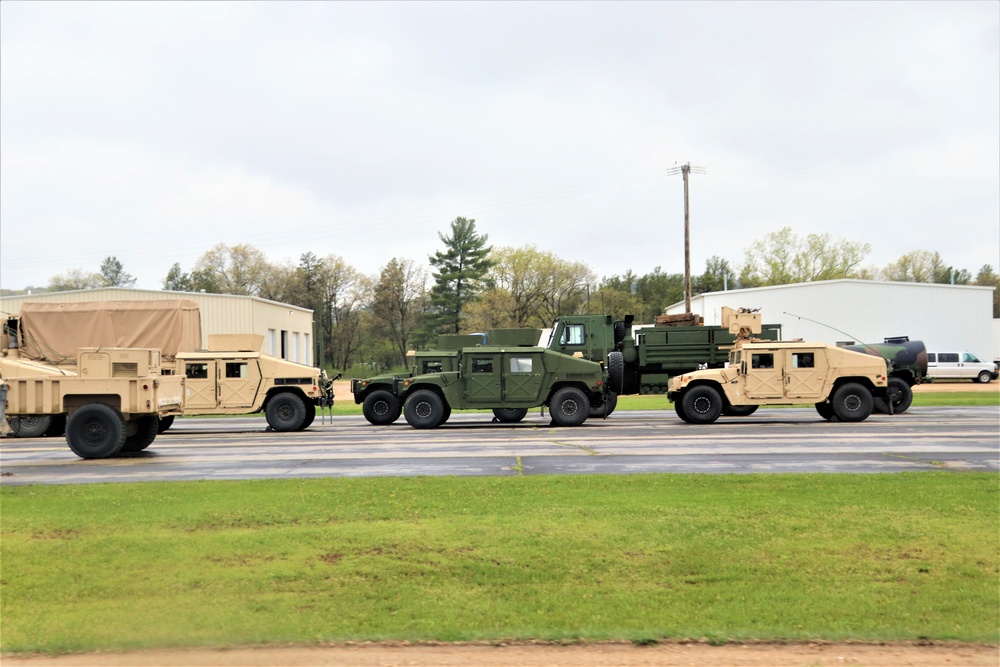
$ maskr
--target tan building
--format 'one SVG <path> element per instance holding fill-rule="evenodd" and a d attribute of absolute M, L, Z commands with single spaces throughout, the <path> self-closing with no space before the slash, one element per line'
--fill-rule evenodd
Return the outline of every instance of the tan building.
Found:
<path fill-rule="evenodd" d="M 207 336 L 211 334 L 246 333 L 260 334 L 265 338 L 261 352 L 292 361 L 314 366 L 314 345 L 313 310 L 263 299 L 257 297 L 154 290 L 141 290 L 121 288 L 102 288 L 96 289 L 44 293 L 0 297 L 0 315 L 15 315 L 24 302 L 68 302 L 166 300 L 188 299 L 198 303 L 201 316 L 202 348 L 207 347 Z"/>

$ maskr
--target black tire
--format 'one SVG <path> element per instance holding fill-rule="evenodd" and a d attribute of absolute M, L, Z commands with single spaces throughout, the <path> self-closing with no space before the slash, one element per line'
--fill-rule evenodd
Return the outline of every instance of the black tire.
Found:
<path fill-rule="evenodd" d="M 624 360 L 622 352 L 618 351 L 611 351 L 608 355 L 608 389 L 616 394 L 621 394 L 624 387 Z"/>
<path fill-rule="evenodd" d="M 858 383 L 848 382 L 837 388 L 834 392 L 831 401 L 834 413 L 841 421 L 850 422 L 859 422 L 865 420 L 871 413 L 873 409 L 873 398 L 871 392 L 864 386 Z"/>
<path fill-rule="evenodd" d="M 303 401 L 298 395 L 287 392 L 283 392 L 272 397 L 268 403 L 265 413 L 268 424 L 274 431 L 287 432 L 300 430 L 306 419 L 306 407 Z"/>
<path fill-rule="evenodd" d="M 316 413 L 316 408 L 315 404 L 311 403 L 305 403 L 305 419 L 303 423 L 298 430 L 305 430 L 312 424 L 315 419 Z"/>
<path fill-rule="evenodd" d="M 744 417 L 749 416 L 756 412 L 759 406 L 755 405 L 727 405 L 722 408 L 722 416 L 729 416 Z"/>
<path fill-rule="evenodd" d="M 442 425 L 448 421 L 451 415 L 452 411 L 450 405 L 446 404 L 444 406 L 444 413 L 442 418 L 438 426 Z"/>
<path fill-rule="evenodd" d="M 175 417 L 173 414 L 168 416 L 162 417 L 158 420 L 158 434 L 161 434 L 170 428 L 174 421 Z"/>
<path fill-rule="evenodd" d="M 828 402 L 824 402 L 826 401 L 814 404 L 818 414 L 824 419 L 830 421 L 834 416 L 834 411 L 832 405 Z"/>
<path fill-rule="evenodd" d="M 492 411 L 497 421 L 504 423 L 517 423 L 523 420 L 529 411 L 524 408 L 495 408 Z"/>
<path fill-rule="evenodd" d="M 612 414 L 617 405 L 618 395 L 614 393 L 608 393 L 598 406 L 591 406 L 589 413 L 589 418 L 606 418 Z"/>
<path fill-rule="evenodd" d="M 691 423 L 683 409 L 683 401 L 679 399 L 674 404 L 674 409 L 677 416 L 687 423 Z"/>
<path fill-rule="evenodd" d="M 398 419 L 402 411 L 402 407 L 398 398 L 388 391 L 384 390 L 376 390 L 369 393 L 363 401 L 363 414 L 370 423 L 378 425 L 385 425 L 393 423 Z"/>
<path fill-rule="evenodd" d="M 992 379 L 991 374 L 987 371 L 982 371 L 977 377 L 977 381 L 980 383 L 985 384 L 989 383 Z"/>
<path fill-rule="evenodd" d="M 723 405 L 723 400 L 718 391 L 709 385 L 697 385 L 686 390 L 682 398 L 683 409 L 690 423 L 697 424 L 709 424 L 715 422 L 721 414 Z"/>
<path fill-rule="evenodd" d="M 120 451 L 126 439 L 126 424 L 121 414 L 117 409 L 101 404 L 88 404 L 79 408 L 71 414 L 67 421 L 66 440 L 71 450 L 80 457 L 86 459 L 94 459 L 110 457 Z"/>
<path fill-rule="evenodd" d="M 910 407 L 913 398 L 912 389 L 906 381 L 897 377 L 891 377 L 888 382 L 887 397 L 877 396 L 873 397 L 873 406 L 876 411 L 883 414 L 890 414 L 889 405 L 891 399 L 892 405 L 892 414 L 899 414 L 904 412 Z"/>
<path fill-rule="evenodd" d="M 613 332 L 614 342 L 616 345 L 624 340 L 626 332 L 626 326 L 624 321 L 615 321 L 613 328 Z"/>
<path fill-rule="evenodd" d="M 420 429 L 435 428 L 444 422 L 446 410 L 444 400 L 434 391 L 423 389 L 414 392 L 406 399 L 403 413 L 406 420 L 412 427 Z"/>
<path fill-rule="evenodd" d="M 549 404 L 549 410 L 553 421 L 560 426 L 577 426 L 583 423 L 589 415 L 590 409 L 590 403 L 583 391 L 574 387 L 563 387 L 554 393 Z"/>
<path fill-rule="evenodd" d="M 154 441 L 158 431 L 158 416 L 154 415 L 135 418 L 129 421 L 126 425 L 126 437 L 125 442 L 120 451 L 123 452 L 138 452 L 144 450 Z"/>
<path fill-rule="evenodd" d="M 25 438 L 43 437 L 50 428 L 52 419 L 51 415 L 23 415 L 14 418 L 18 423 L 16 430 L 16 437 Z"/>

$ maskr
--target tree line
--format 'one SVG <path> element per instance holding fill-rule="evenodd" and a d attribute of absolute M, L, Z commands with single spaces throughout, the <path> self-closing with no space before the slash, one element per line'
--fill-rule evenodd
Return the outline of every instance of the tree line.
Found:
<path fill-rule="evenodd" d="M 329 367 L 344 370 L 359 366 L 376 373 L 405 364 L 406 351 L 430 346 L 440 334 L 514 327 L 547 327 L 560 315 L 584 313 L 634 314 L 637 322 L 650 322 L 668 306 L 684 299 L 684 274 L 666 272 L 659 266 L 641 276 L 632 272 L 599 278 L 585 262 L 567 260 L 535 246 L 491 247 L 473 220 L 458 216 L 439 237 L 442 249 L 429 256 L 426 265 L 407 258 L 392 258 L 374 275 L 364 275 L 338 254 L 320 257 L 309 251 L 301 255 L 297 264 L 271 262 L 262 251 L 248 244 L 219 244 L 204 253 L 187 273 L 175 262 L 162 283 L 164 290 L 257 296 L 314 310 L 319 358 Z M 894 281 L 988 285 L 994 287 L 993 317 L 1000 317 L 1000 277 L 991 265 L 983 265 L 975 275 L 946 263 L 937 252 L 914 250 L 880 268 L 862 266 L 871 245 L 833 238 L 828 234 L 797 235 L 788 227 L 752 242 L 737 265 L 715 255 L 707 260 L 703 274 L 692 276 L 692 293 L 847 278 Z M 76 269 L 51 278 L 47 290 L 57 291 L 106 287 L 133 287 L 136 281 L 115 257 L 107 257 L 96 274 Z"/>

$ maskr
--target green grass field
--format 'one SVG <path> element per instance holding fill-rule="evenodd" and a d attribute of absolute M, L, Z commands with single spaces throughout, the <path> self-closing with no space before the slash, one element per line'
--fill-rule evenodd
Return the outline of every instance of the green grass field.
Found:
<path fill-rule="evenodd" d="M 464 640 L 535 639 L 560 641 L 622 639 L 641 643 L 668 638 L 707 638 L 715 643 L 736 640 L 955 640 L 996 643 L 1000 638 L 1000 487 L 996 474 L 932 472 L 883 475 L 656 475 L 483 478 L 385 478 L 1 487 L 0 604 L 2 650 L 56 652 L 160 647 L 358 640 Z"/>

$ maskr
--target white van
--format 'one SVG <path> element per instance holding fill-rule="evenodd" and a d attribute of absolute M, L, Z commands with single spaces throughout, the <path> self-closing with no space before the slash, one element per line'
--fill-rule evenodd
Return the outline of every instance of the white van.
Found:
<path fill-rule="evenodd" d="M 987 383 L 998 378 L 999 374 L 994 364 L 980 361 L 975 355 L 967 352 L 927 352 L 927 377 L 939 380 L 954 379 L 970 379 L 983 383 Z"/>

